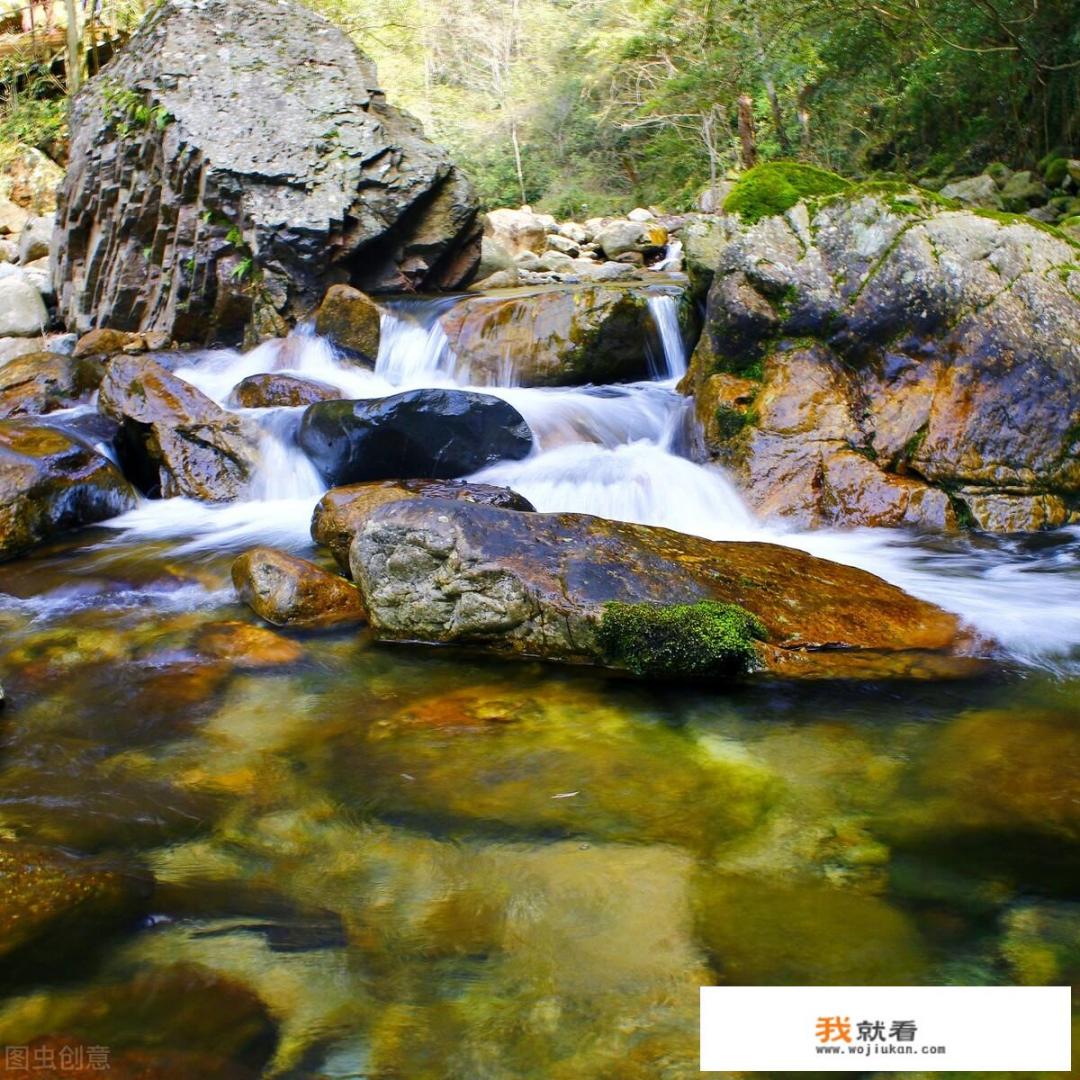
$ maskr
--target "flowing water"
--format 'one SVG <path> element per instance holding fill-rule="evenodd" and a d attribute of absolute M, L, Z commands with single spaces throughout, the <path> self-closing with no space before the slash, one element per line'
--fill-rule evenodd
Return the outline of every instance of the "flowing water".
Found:
<path fill-rule="evenodd" d="M 257 630 L 233 597 L 227 569 L 237 550 L 264 542 L 317 558 L 307 530 L 322 481 L 292 441 L 301 409 L 252 410 L 263 431 L 261 464 L 246 501 L 218 508 L 179 499 L 155 502 L 1 569 L 0 625 L 4 633 L 0 837 L 119 857 L 152 871 L 157 884 L 141 921 L 94 935 L 83 950 L 12 973 L 0 1009 L 0 1045 L 16 1045 L 45 1032 L 81 1035 L 123 1054 L 173 1049 L 198 1058 L 167 1075 L 413 1078 L 679 1078 L 697 1075 L 697 986 L 709 983 L 1056 983 L 1080 977 L 1080 784 L 1080 530 L 1016 537 L 927 537 L 879 531 L 797 532 L 756 521 L 722 471 L 693 462 L 691 416 L 674 386 L 686 367 L 673 294 L 661 288 L 649 301 L 660 343 L 651 383 L 569 389 L 520 388 L 510 360 L 495 393 L 522 412 L 538 441 L 529 459 L 494 465 L 476 478 L 515 487 L 541 510 L 577 510 L 726 539 L 767 539 L 863 567 L 952 610 L 1003 644 L 1003 655 L 977 679 L 940 683 L 709 687 L 644 685 L 591 672 L 375 645 L 357 632 L 280 636 Z M 447 301 L 390 304 L 374 372 L 351 365 L 307 332 L 251 351 L 197 354 L 179 374 L 223 404 L 238 380 L 261 371 L 283 371 L 337 386 L 346 397 L 376 397 L 410 387 L 468 385 L 468 362 L 454 355 L 438 321 Z"/>

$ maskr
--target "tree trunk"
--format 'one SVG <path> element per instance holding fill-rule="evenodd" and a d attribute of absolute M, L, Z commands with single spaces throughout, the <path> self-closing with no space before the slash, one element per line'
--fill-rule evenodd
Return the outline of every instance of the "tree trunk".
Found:
<path fill-rule="evenodd" d="M 800 141 L 802 154 L 805 158 L 810 156 L 811 147 L 809 99 L 814 89 L 813 85 L 806 85 L 799 93 L 797 103 L 797 115 L 800 131 Z"/>
<path fill-rule="evenodd" d="M 510 128 L 511 138 L 514 153 L 515 165 L 521 197 L 521 206 L 526 205 L 528 201 L 526 195 L 521 156 L 517 130 L 516 119 L 512 119 Z"/>
<path fill-rule="evenodd" d="M 75 0 L 65 0 L 65 5 L 67 20 L 67 86 L 69 95 L 73 95 L 79 90 L 81 79 L 81 61 L 80 40 L 78 18 L 78 8 Z"/>
<path fill-rule="evenodd" d="M 738 100 L 738 128 L 741 150 L 741 160 L 744 169 L 752 168 L 757 162 L 757 155 L 756 138 L 753 118 L 752 99 L 748 94 L 742 94 Z"/>
<path fill-rule="evenodd" d="M 775 129 L 782 153 L 786 156 L 791 153 L 791 145 L 785 130 L 781 108 L 774 81 L 767 75 L 763 79 L 770 107 Z"/>

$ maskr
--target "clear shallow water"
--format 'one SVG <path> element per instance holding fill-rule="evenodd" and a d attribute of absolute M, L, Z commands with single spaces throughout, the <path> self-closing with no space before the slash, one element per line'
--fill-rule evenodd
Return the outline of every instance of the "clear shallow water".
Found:
<path fill-rule="evenodd" d="M 872 569 L 989 627 L 1013 654 L 999 669 L 965 682 L 831 686 L 661 687 L 536 664 L 497 664 L 440 651 L 375 646 L 363 633 L 243 637 L 251 616 L 233 601 L 227 570 L 235 550 L 259 541 L 314 555 L 306 525 L 318 490 L 289 444 L 289 410 L 267 413 L 266 498 L 215 509 L 179 500 L 145 505 L 119 521 L 0 568 L 0 674 L 10 701 L 0 717 L 0 836 L 119 856 L 152 870 L 158 884 L 140 920 L 68 957 L 63 972 L 23 971 L 0 1002 L 0 1044 L 19 1044 L 44 1031 L 85 1031 L 107 1046 L 180 1045 L 207 1055 L 175 1075 L 418 1078 L 679 1078 L 697 1075 L 697 986 L 707 983 L 927 982 L 967 984 L 1076 981 L 1080 974 L 1080 790 L 1077 778 L 1080 684 L 1067 659 L 1080 639 L 1076 535 L 1002 539 L 783 533 L 753 521 L 724 477 L 683 459 L 681 403 L 668 387 L 654 384 L 601 392 L 501 390 L 543 434 L 537 456 L 488 471 L 549 509 L 583 509 L 725 537 L 774 539 Z M 223 399 L 249 358 L 211 358 L 203 387 Z M 290 362 L 331 382 L 334 357 L 310 339 Z M 274 1032 L 269 1046 L 239 1037 L 253 1026 L 242 995 L 258 995 Z M 345 369 L 342 378 L 372 394 L 399 360 L 384 355 L 375 374 Z"/>

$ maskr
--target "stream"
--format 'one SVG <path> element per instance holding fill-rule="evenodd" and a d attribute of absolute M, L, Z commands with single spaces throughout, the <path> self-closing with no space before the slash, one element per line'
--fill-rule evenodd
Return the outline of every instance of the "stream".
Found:
<path fill-rule="evenodd" d="M 265 543 L 321 560 L 307 530 L 324 483 L 293 440 L 303 409 L 248 410 L 262 429 L 261 463 L 246 500 L 220 507 L 182 499 L 154 501 L 0 569 L 1 679 L 11 701 L 0 717 L 0 836 L 123 856 L 151 869 L 157 883 L 148 917 L 55 970 L 21 980 L 0 1002 L 0 1046 L 75 1024 L 116 988 L 161 972 L 158 1009 L 183 1009 L 187 1043 L 212 1055 L 199 1075 L 464 1080 L 697 1077 L 699 985 L 714 983 L 1056 983 L 1080 973 L 1080 785 L 1080 528 L 1020 536 L 935 536 L 888 530 L 802 531 L 756 520 L 722 470 L 697 463 L 688 401 L 674 389 L 687 364 L 672 288 L 653 289 L 652 381 L 614 386 L 543 389 L 518 387 L 511 356 L 487 392 L 506 399 L 526 418 L 538 445 L 526 460 L 496 463 L 470 479 L 513 487 L 542 511 L 579 511 L 728 540 L 766 540 L 865 569 L 955 613 L 1001 648 L 981 675 L 959 681 L 814 685 L 762 681 L 737 688 L 639 683 L 593 671 L 467 658 L 435 649 L 378 646 L 357 632 L 301 634 L 236 646 L 253 617 L 234 598 L 228 567 L 239 550 Z M 307 330 L 247 352 L 198 352 L 176 373 L 223 405 L 241 378 L 273 370 L 333 385 L 351 399 L 421 387 L 473 385 L 466 359 L 455 356 L 437 318 L 453 299 L 389 301 L 374 372 L 351 364 Z M 236 1000 L 196 978 L 205 969 L 255 993 L 273 1019 L 274 1039 L 260 1052 L 219 1032 Z M 109 1013 L 95 1037 L 118 1047 L 132 1036 L 124 1016 Z"/>

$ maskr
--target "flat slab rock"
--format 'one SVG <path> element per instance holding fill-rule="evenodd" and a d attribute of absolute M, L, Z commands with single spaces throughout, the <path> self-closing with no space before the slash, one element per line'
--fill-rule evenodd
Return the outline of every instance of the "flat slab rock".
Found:
<path fill-rule="evenodd" d="M 768 643 L 758 646 L 761 666 L 773 672 L 805 676 L 868 677 L 958 672 L 964 665 L 939 664 L 927 657 L 953 658 L 961 641 L 958 618 L 863 571 L 777 545 L 711 541 L 681 533 L 576 514 L 526 514 L 435 498 L 388 504 L 373 512 L 351 547 L 352 573 L 364 596 L 374 632 L 382 639 L 478 646 L 501 653 L 583 663 L 597 663 L 596 626 L 607 601 L 677 603 L 713 600 L 740 605 L 758 617 L 768 630 Z"/>

